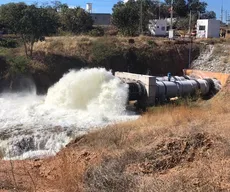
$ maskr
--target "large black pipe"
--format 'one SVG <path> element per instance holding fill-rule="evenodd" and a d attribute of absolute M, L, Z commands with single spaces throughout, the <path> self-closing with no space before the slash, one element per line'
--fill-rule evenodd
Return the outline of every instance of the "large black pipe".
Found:
<path fill-rule="evenodd" d="M 156 81 L 156 92 L 155 99 L 158 100 L 164 100 L 168 98 L 177 97 L 183 97 L 194 94 L 196 91 L 200 91 L 201 96 L 207 98 L 211 97 L 216 94 L 219 90 L 219 88 L 216 88 L 216 84 L 220 83 L 220 87 L 221 86 L 220 82 L 214 82 L 214 79 L 195 79 L 187 80 L 183 79 L 182 81 Z M 139 81 L 134 81 L 132 82 L 126 82 L 129 86 L 129 101 L 142 100 L 143 102 L 143 99 L 147 99 L 147 92 L 145 86 Z"/>

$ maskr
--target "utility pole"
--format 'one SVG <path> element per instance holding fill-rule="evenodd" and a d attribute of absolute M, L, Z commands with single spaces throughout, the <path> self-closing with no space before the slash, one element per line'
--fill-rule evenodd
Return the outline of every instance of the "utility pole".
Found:
<path fill-rule="evenodd" d="M 191 64 L 191 56 L 192 44 L 191 29 L 191 25 L 192 15 L 192 11 L 190 10 L 189 25 L 189 36 L 190 40 L 189 51 L 189 62 L 188 60 L 189 64 L 188 62 L 188 68 L 192 67 L 190 66 Z"/>
<path fill-rule="evenodd" d="M 225 13 L 225 17 L 226 25 L 228 24 L 228 11 L 226 9 Z"/>
<path fill-rule="evenodd" d="M 189 37 L 191 37 L 191 25 L 192 15 L 192 11 L 190 9 L 189 20 Z"/>
<path fill-rule="evenodd" d="M 229 25 L 230 23 L 230 15 L 228 10 L 227 12 L 226 25 Z"/>
<path fill-rule="evenodd" d="M 159 12 L 159 21 L 161 17 L 160 16 L 160 10 L 161 12 L 160 7 L 160 0 L 158 0 Z"/>
<path fill-rule="evenodd" d="M 230 14 L 228 12 L 228 20 L 227 21 L 229 26 L 230 20 Z"/>
<path fill-rule="evenodd" d="M 224 13 L 223 6 L 223 0 L 222 0 L 221 11 L 221 13 L 220 18 L 221 16 L 220 20 L 221 18 L 221 23 L 223 23 L 223 11 Z"/>
<path fill-rule="evenodd" d="M 171 15 L 171 19 L 170 26 L 169 35 L 169 39 L 174 39 L 174 35 L 173 26 L 173 2 L 175 1 L 171 0 L 171 11 L 170 9 Z"/>
<path fill-rule="evenodd" d="M 170 28 L 172 31 L 173 27 L 173 20 L 172 22 L 173 18 L 173 5 L 174 1 L 172 0 L 171 1 L 171 19 Z"/>
<path fill-rule="evenodd" d="M 144 33 L 143 32 L 143 14 L 142 16 L 143 12 L 143 6 L 142 1 L 144 0 L 141 0 L 140 5 L 140 34 Z"/>

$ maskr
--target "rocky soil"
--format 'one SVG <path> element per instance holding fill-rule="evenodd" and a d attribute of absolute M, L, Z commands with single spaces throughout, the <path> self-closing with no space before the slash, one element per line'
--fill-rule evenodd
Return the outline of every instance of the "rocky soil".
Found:
<path fill-rule="evenodd" d="M 221 43 L 223 44 L 205 45 L 205 49 L 203 50 L 198 58 L 192 62 L 191 68 L 205 71 L 219 72 L 222 73 L 230 73 L 230 45 L 226 43 Z"/>

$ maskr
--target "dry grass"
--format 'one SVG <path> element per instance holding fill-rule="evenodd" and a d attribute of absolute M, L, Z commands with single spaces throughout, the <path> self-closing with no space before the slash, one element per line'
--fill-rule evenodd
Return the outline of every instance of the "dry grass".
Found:
<path fill-rule="evenodd" d="M 200 101 L 194 104 L 176 106 L 172 105 L 157 107 L 152 109 L 145 113 L 142 117 L 135 121 L 123 123 L 92 132 L 88 134 L 77 138 L 55 157 L 39 161 L 32 164 L 32 169 L 22 166 L 24 181 L 28 180 L 30 191 L 43 191 L 39 189 L 47 189 L 44 191 L 66 191 L 70 192 L 74 191 L 107 192 L 111 191 L 116 192 L 124 191 L 139 192 L 160 192 L 193 191 L 208 192 L 229 191 L 230 186 L 229 182 L 230 174 L 230 105 L 228 101 L 230 97 L 230 91 L 227 85 L 224 91 L 220 92 L 216 97 L 209 101 Z M 9 172 L 10 179 L 6 179 L 0 188 L 12 188 L 14 185 L 12 174 Z M 17 184 L 19 184 L 20 178 L 18 169 L 14 168 Z"/>
<path fill-rule="evenodd" d="M 52 37 L 46 38 L 46 41 L 41 42 L 37 42 L 34 47 L 34 50 L 37 51 L 42 51 L 46 53 L 50 53 L 62 55 L 67 55 L 72 56 L 77 54 L 82 48 L 81 46 L 84 45 L 90 45 L 90 44 L 94 39 L 95 38 L 80 36 L 65 36 L 61 37 Z"/>
<path fill-rule="evenodd" d="M 153 44 L 156 46 L 178 43 L 179 42 L 169 41 L 168 42 L 167 38 L 157 38 L 145 36 L 133 37 L 101 37 L 79 36 L 60 36 L 56 37 L 47 37 L 45 41 L 35 43 L 34 48 L 35 51 L 43 51 L 41 52 L 56 54 L 68 56 L 84 56 L 88 54 L 89 54 L 92 44 L 96 41 L 102 41 L 110 43 L 111 45 L 115 45 L 119 47 L 122 47 L 123 49 L 128 48 L 131 46 L 135 46 L 137 48 L 142 48 L 148 46 L 152 46 Z M 129 44 L 129 39 L 134 39 L 135 43 L 132 45 Z"/>
<path fill-rule="evenodd" d="M 230 105 L 229 100 L 230 96 L 229 85 L 227 85 L 223 91 L 210 101 L 199 101 L 199 103 L 186 105 L 177 106 L 171 105 L 152 108 L 136 121 L 128 122 L 110 126 L 90 133 L 84 136 L 77 138 L 54 159 L 59 159 L 57 164 L 55 160 L 47 161 L 46 165 L 38 168 L 40 176 L 46 179 L 50 187 L 52 183 L 56 191 L 112 191 L 116 192 L 124 191 L 143 192 L 199 191 L 203 192 L 216 191 L 229 191 L 230 187 L 230 117 Z M 66 54 L 71 55 L 80 54 L 89 54 L 84 50 L 99 38 L 87 37 L 83 36 L 81 37 L 57 37 L 47 38 L 46 42 L 41 42 L 37 43 L 35 49 L 60 54 Z M 35 191 L 39 188 L 42 182 L 38 183 L 34 180 L 36 173 L 22 167 L 25 176 L 30 184 L 31 191 Z M 143 46 L 148 45 L 149 40 L 159 43 L 152 38 L 142 37 L 135 38 L 136 46 Z M 11 178 L 0 184 L 0 187 L 10 189 L 15 188 L 13 178 Z M 110 38 L 109 42 L 113 42 L 128 46 L 128 38 Z M 40 174 L 42 169 L 44 169 L 44 173 Z M 17 181 L 20 175 L 17 173 Z M 165 41 L 166 44 L 171 42 Z"/>
<path fill-rule="evenodd" d="M 91 133 L 85 136 L 78 138 L 70 144 L 71 150 L 86 149 L 97 154 L 98 161 L 93 161 L 85 167 L 82 175 L 77 174 L 76 186 L 78 182 L 83 183 L 83 187 L 85 191 L 144 191 L 148 192 L 183 191 L 199 191 L 203 192 L 216 191 L 229 191 L 230 155 L 230 144 L 229 140 L 230 136 L 230 105 L 227 101 L 230 96 L 230 91 L 222 91 L 217 97 L 210 101 L 188 106 L 184 105 L 176 107 L 172 106 L 168 106 L 158 107 L 146 113 L 138 120 L 108 127 Z M 74 177 L 74 171 L 71 177 Z"/>

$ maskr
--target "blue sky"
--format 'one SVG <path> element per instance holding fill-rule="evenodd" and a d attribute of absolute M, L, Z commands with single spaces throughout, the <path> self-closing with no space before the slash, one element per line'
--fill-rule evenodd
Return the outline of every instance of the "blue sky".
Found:
<path fill-rule="evenodd" d="M 111 13 L 113 5 L 119 1 L 120 0 L 61 0 L 61 2 L 66 3 L 71 6 L 80 6 L 83 8 L 85 8 L 86 3 L 88 3 L 88 2 L 93 4 L 93 12 L 107 13 Z M 208 10 L 212 10 L 216 12 L 218 19 L 220 18 L 220 12 L 222 1 L 222 0 L 205 0 L 208 4 Z M 230 0 L 223 0 L 224 7 L 224 11 L 225 10 L 229 11 L 229 15 L 230 13 Z M 27 3 L 42 2 L 49 2 L 52 0 L 25 0 L 23 1 Z M 1 0 L 0 4 L 3 4 L 11 2 L 20 2 L 20 0 Z M 224 13 L 224 20 L 225 18 L 225 11 Z M 160 0 L 162 1 L 164 0 Z M 22 1 L 24 0 L 21 0 Z"/>

